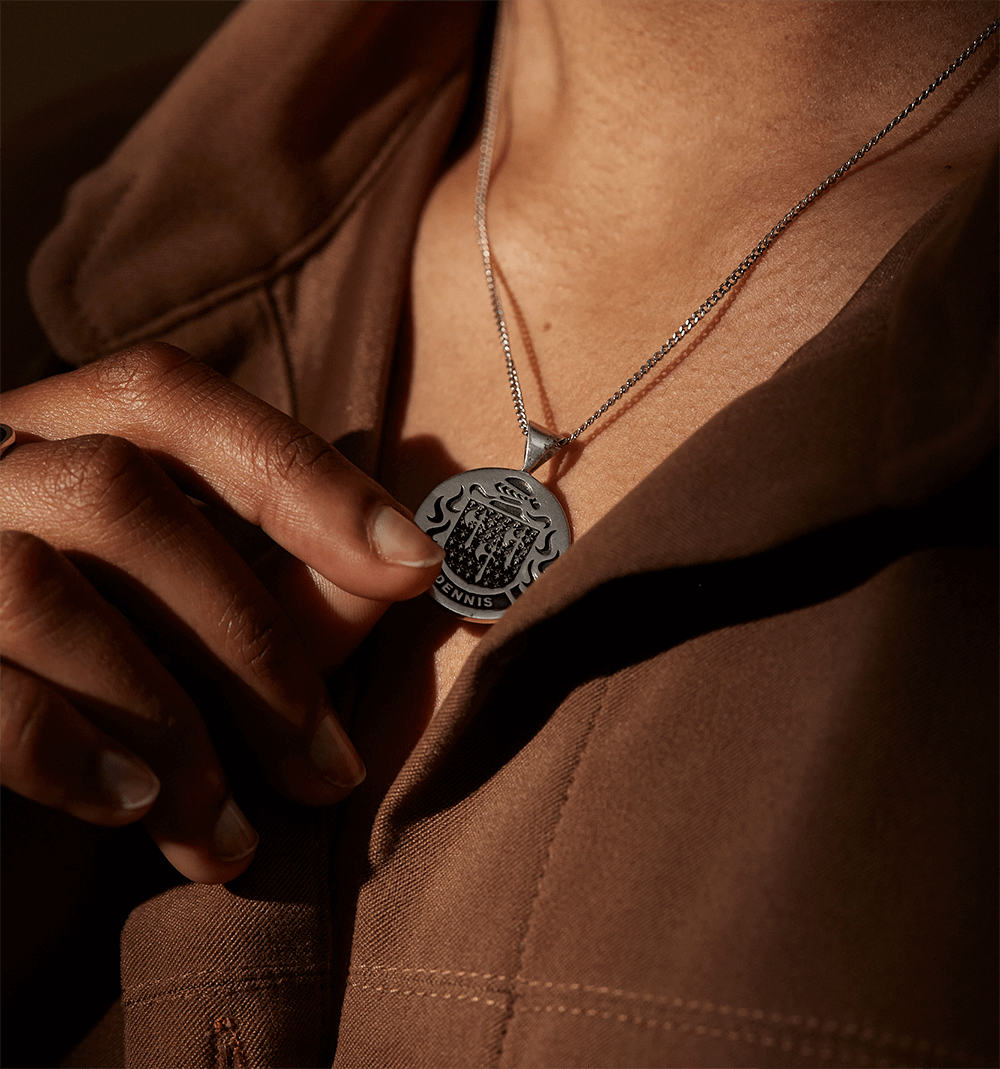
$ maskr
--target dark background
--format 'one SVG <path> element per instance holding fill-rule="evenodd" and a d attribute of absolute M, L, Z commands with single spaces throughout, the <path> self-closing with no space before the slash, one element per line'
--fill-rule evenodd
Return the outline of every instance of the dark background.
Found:
<path fill-rule="evenodd" d="M 192 54 L 238 4 L 229 0 L 4 0 L 0 5 L 0 111 L 4 127 L 41 106 L 108 77 L 151 63 Z"/>
<path fill-rule="evenodd" d="M 207 38 L 238 5 L 233 0 L 1 0 L 0 11 L 0 175 L 3 194 L 0 209 L 0 386 L 6 390 L 33 380 L 55 369 L 48 346 L 29 309 L 25 283 L 26 268 L 41 239 L 57 223 L 66 191 L 75 179 L 100 164 Z"/>

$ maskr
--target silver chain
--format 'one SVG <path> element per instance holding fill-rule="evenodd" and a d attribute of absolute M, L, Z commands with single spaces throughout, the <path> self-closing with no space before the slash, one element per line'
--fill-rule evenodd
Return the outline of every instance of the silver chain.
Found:
<path fill-rule="evenodd" d="M 559 447 L 574 441 L 613 406 L 711 312 L 799 214 L 842 177 L 944 82 L 1000 28 L 1000 19 L 996 19 L 943 71 L 909 104 L 882 129 L 783 216 L 724 280 L 675 331 L 665 343 L 586 420 L 570 435 L 555 439 Z M 477 180 L 475 217 L 487 286 L 492 303 L 518 423 L 524 436 L 528 437 L 529 427 L 518 377 L 513 358 L 502 303 L 494 276 L 486 220 L 486 205 L 491 172 L 499 105 L 499 83 L 503 48 L 501 27 L 498 21 L 487 89 L 484 126 L 481 141 Z"/>

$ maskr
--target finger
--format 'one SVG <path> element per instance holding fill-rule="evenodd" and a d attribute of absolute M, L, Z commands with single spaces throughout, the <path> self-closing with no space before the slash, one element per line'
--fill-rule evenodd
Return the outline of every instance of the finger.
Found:
<path fill-rule="evenodd" d="M 315 668 L 324 677 L 339 668 L 367 635 L 392 603 L 359 597 L 342 590 L 304 563 L 275 546 L 254 565 L 254 572 L 292 619 Z"/>
<path fill-rule="evenodd" d="M 9 511 L 24 528 L 80 562 L 90 578 L 148 630 L 166 636 L 172 645 L 223 681 L 240 713 L 239 723 L 275 786 L 292 799 L 308 804 L 330 804 L 339 800 L 364 777 L 364 766 L 338 722 L 324 686 L 287 615 L 228 544 L 147 455 L 127 441 L 102 435 L 25 445 L 4 460 L 4 495 L 0 517 Z"/>
<path fill-rule="evenodd" d="M 205 883 L 231 879 L 248 865 L 256 845 L 256 835 L 229 796 L 224 776 L 199 714 L 183 691 L 139 641 L 124 620 L 61 554 L 29 533 L 5 531 L 0 536 L 4 567 L 0 575 L 0 635 L 7 667 L 19 672 L 12 697 L 4 694 L 5 740 L 13 745 L 15 779 L 23 785 L 33 777 L 53 795 L 86 806 L 91 785 L 73 779 L 60 761 L 57 730 L 67 724 L 66 703 L 92 724 L 97 734 L 87 735 L 76 722 L 68 727 L 81 749 L 77 760 L 101 766 L 109 738 L 118 743 L 117 752 L 139 757 L 157 776 L 161 788 L 146 818 L 146 826 L 171 862 L 186 876 Z M 60 693 L 64 703 L 43 699 L 24 680 L 28 673 Z"/>
<path fill-rule="evenodd" d="M 33 675 L 4 662 L 0 667 L 0 778 L 4 786 L 43 805 L 59 809 L 88 822 L 114 826 L 128 824 L 146 815 L 160 791 L 160 782 L 147 764 L 89 722 L 58 692 Z"/>
<path fill-rule="evenodd" d="M 55 440 L 95 431 L 125 437 L 151 453 L 190 495 L 225 506 L 266 531 L 279 544 L 341 588 L 359 596 L 383 601 L 412 597 L 431 586 L 442 559 L 442 550 L 410 521 L 407 511 L 325 442 L 282 413 L 230 382 L 205 364 L 170 346 L 154 343 L 4 395 L 4 419 L 19 431 Z"/>

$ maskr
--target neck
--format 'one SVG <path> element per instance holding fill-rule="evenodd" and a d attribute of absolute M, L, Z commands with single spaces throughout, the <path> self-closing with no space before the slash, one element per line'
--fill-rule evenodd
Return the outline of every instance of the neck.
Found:
<path fill-rule="evenodd" d="M 797 132 L 844 123 L 851 117 L 878 122 L 885 112 L 905 103 L 996 16 L 994 3 L 867 1 L 846 3 L 815 0 L 592 0 L 570 4 L 562 0 L 508 0 L 508 70 L 512 101 L 525 123 L 610 113 L 609 120 L 619 126 L 622 114 L 682 129 L 693 119 L 761 132 L 763 122 Z"/>
<path fill-rule="evenodd" d="M 533 287 L 547 279 L 579 290 L 588 271 L 603 279 L 629 273 L 661 282 L 667 254 L 677 269 L 716 273 L 877 132 L 938 75 L 992 21 L 994 4 L 953 3 L 684 0 L 512 0 L 503 13 L 504 50 L 499 121 L 489 211 L 494 250 L 519 284 Z M 996 43 L 992 43 L 897 133 L 878 146 L 848 180 L 854 205 L 862 206 L 867 186 L 885 201 L 872 209 L 889 216 L 905 203 L 908 223 L 994 152 Z"/>
<path fill-rule="evenodd" d="M 548 0 L 510 0 L 506 15 L 504 88 L 499 145 L 509 151 L 509 166 L 537 190 L 549 182 L 572 188 L 572 173 L 592 173 L 635 190 L 637 183 L 662 199 L 689 172 L 697 183 L 745 174 L 747 166 L 766 164 L 773 179 L 780 182 L 782 168 L 834 169 L 930 82 L 995 17 L 994 3 L 844 2 L 749 0 L 588 0 L 582 3 Z"/>

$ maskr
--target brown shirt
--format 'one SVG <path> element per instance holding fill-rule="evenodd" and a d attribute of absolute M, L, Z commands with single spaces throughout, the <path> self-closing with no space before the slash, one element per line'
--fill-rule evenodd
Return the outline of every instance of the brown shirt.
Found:
<path fill-rule="evenodd" d="M 482 641 L 424 735 L 390 783 L 376 775 L 335 811 L 307 811 L 265 796 L 244 805 L 262 836 L 251 870 L 226 887 L 180 886 L 137 907 L 122 934 L 124 1064 L 139 1066 L 483 1066 L 996 1065 L 994 844 L 996 784 L 994 476 L 996 432 L 996 173 L 956 189 L 901 240 L 842 311 L 769 380 L 724 409 L 569 550 Z M 103 167 L 80 183 L 32 268 L 34 306 L 60 356 L 77 363 L 151 337 L 182 345 L 334 441 L 358 464 L 374 471 L 417 218 L 465 107 L 478 9 L 472 5 L 250 4 L 228 23 Z M 380 703 L 371 651 L 362 650 L 334 687 L 362 754 L 387 748 L 407 711 Z"/>

